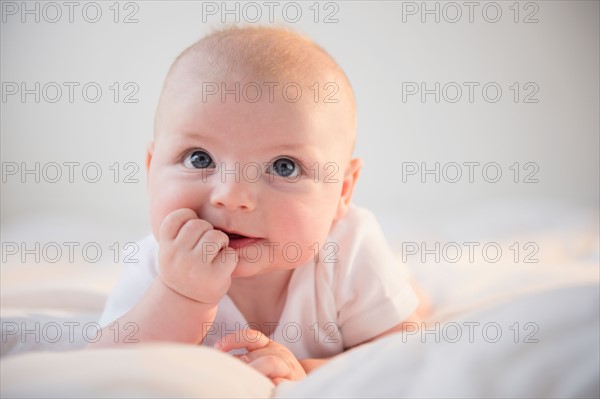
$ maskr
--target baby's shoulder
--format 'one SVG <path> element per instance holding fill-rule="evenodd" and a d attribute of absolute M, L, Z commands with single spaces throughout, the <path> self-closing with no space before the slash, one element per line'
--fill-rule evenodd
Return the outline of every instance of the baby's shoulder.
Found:
<path fill-rule="evenodd" d="M 329 273 L 348 276 L 351 271 L 357 268 L 368 268 L 376 264 L 388 264 L 393 261 L 392 252 L 374 214 L 367 209 L 351 204 L 346 214 L 333 224 L 326 242 L 322 247 L 323 254 L 317 267 L 324 269 Z"/>
<path fill-rule="evenodd" d="M 380 226 L 374 214 L 369 210 L 351 203 L 345 215 L 333 223 L 328 236 L 328 240 L 333 243 L 346 246 L 359 243 L 359 242 L 380 241 L 384 238 Z"/>

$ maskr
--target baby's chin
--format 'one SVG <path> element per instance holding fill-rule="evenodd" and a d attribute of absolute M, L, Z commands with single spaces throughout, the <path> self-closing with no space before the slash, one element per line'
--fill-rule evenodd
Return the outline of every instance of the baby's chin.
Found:
<path fill-rule="evenodd" d="M 258 260 L 250 261 L 240 257 L 239 261 L 231 276 L 234 278 L 246 278 L 283 270 L 292 270 L 301 267 L 314 261 L 311 255 L 306 259 L 302 258 L 293 263 L 283 261 L 277 262 L 278 261 L 270 262 L 267 256 L 264 260 Z"/>

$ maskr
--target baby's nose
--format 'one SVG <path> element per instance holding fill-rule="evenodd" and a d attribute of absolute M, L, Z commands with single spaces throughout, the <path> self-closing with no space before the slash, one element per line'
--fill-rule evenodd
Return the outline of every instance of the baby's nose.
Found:
<path fill-rule="evenodd" d="M 259 182 L 253 179 L 247 179 L 243 174 L 231 171 L 227 171 L 227 173 L 219 173 L 211 193 L 210 203 L 215 207 L 235 211 L 233 210 L 251 211 L 255 209 L 256 205 L 256 198 Z"/>

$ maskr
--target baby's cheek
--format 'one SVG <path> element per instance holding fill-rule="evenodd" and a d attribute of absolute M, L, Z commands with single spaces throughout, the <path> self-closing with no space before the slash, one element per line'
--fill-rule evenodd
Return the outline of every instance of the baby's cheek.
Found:
<path fill-rule="evenodd" d="M 196 211 L 196 205 L 191 199 L 198 198 L 192 193 L 188 193 L 175 187 L 166 187 L 162 190 L 158 190 L 151 193 L 150 204 L 150 218 L 152 231 L 157 239 L 159 238 L 158 234 L 162 223 L 166 216 L 176 210 L 184 208 L 189 208 Z"/>
<path fill-rule="evenodd" d="M 162 204 L 154 202 L 156 203 L 151 203 L 150 208 L 150 218 L 151 228 L 154 235 L 157 240 L 160 238 L 159 235 L 160 227 L 162 223 L 166 216 L 170 213 L 168 208 L 159 206 Z"/>

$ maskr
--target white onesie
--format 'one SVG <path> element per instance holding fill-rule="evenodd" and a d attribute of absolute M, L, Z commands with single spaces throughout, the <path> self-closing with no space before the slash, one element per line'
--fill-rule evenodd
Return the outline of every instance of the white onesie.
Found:
<path fill-rule="evenodd" d="M 270 338 L 288 347 L 298 359 L 329 357 L 340 353 L 348 348 L 364 342 L 397 325 L 413 313 L 419 302 L 409 282 L 408 270 L 391 251 L 374 216 L 367 210 L 351 205 L 345 217 L 334 223 L 323 247 L 331 243 L 316 262 L 312 260 L 306 264 L 295 269 L 289 283 L 287 297 L 279 322 L 269 325 L 271 333 Z M 120 281 L 109 297 L 100 321 L 102 327 L 124 315 L 140 300 L 148 287 L 157 276 L 157 243 L 152 235 L 139 242 L 138 263 L 127 263 Z M 224 334 L 233 333 L 243 328 L 252 328 L 252 323 L 248 324 L 231 299 L 226 295 L 219 303 L 217 314 L 206 335 L 204 343 L 213 346 Z"/>

